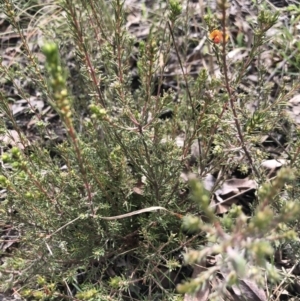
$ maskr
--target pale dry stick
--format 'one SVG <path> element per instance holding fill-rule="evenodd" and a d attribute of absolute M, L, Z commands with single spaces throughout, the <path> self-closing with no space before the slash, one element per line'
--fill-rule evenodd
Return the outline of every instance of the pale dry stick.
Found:
<path fill-rule="evenodd" d="M 281 282 L 276 288 L 273 293 L 274 296 L 276 292 L 277 294 L 277 292 L 284 284 L 287 278 L 287 276 L 285 275 L 283 280 Z M 297 265 L 297 263 L 294 264 L 294 265 L 287 274 L 287 275 L 291 275 L 291 274 L 296 267 Z M 280 297 L 280 294 L 278 294 L 275 300 L 276 301 L 278 301 Z"/>
<path fill-rule="evenodd" d="M 148 212 L 156 211 L 161 210 L 165 211 L 171 214 L 181 218 L 182 216 L 179 214 L 178 214 L 166 209 L 166 208 L 159 206 L 153 206 L 151 207 L 150 207 L 134 211 L 124 214 L 116 216 L 108 217 L 99 217 L 100 219 L 107 220 L 111 220 L 124 219 L 124 218 L 140 214 Z"/>
<path fill-rule="evenodd" d="M 266 284 L 266 295 L 269 296 L 270 294 L 268 286 Z M 266 273 L 264 279 L 265 277 L 265 283 L 267 283 L 268 279 L 267 280 L 267 275 Z"/>
<path fill-rule="evenodd" d="M 70 295 L 71 296 L 73 297 L 73 294 L 66 280 L 63 280 L 68 292 Z"/>
<path fill-rule="evenodd" d="M 45 242 L 47 248 L 51 256 L 53 256 L 53 253 L 49 245 Z"/>
<path fill-rule="evenodd" d="M 107 217 L 97 216 L 97 218 L 104 220 L 111 221 L 115 220 L 122 219 L 136 215 L 138 215 L 144 213 L 155 211 L 162 210 L 167 212 L 178 217 L 178 218 L 182 218 L 182 215 L 178 214 L 166 209 L 166 208 L 159 206 L 154 206 L 150 207 L 138 210 L 124 214 L 116 216 Z M 70 221 L 61 227 L 59 228 L 49 235 L 46 236 L 46 239 L 48 239 L 52 237 L 52 236 L 76 221 L 84 217 L 85 216 L 81 215 L 76 218 Z M 95 217 L 95 215 L 90 215 L 91 217 Z"/>
<path fill-rule="evenodd" d="M 233 199 L 246 193 L 254 189 L 255 188 L 249 188 L 240 193 L 235 195 L 228 198 L 223 201 L 213 205 L 210 205 L 211 208 L 213 208 L 219 205 L 222 205 L 227 202 Z"/>
<path fill-rule="evenodd" d="M 46 239 L 48 239 L 52 237 L 52 236 L 68 226 L 69 225 L 82 218 L 82 216 L 78 216 L 78 217 L 67 223 L 61 227 L 59 228 L 51 234 L 46 236 Z"/>

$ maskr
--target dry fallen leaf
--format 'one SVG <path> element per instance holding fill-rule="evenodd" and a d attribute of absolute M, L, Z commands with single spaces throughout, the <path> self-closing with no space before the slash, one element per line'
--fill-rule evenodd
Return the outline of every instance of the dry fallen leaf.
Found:
<path fill-rule="evenodd" d="M 0 140 L 6 146 L 15 146 L 19 148 L 20 149 L 24 149 L 25 147 L 30 145 L 30 142 L 26 139 L 25 138 L 26 145 L 23 144 L 19 134 L 16 130 L 8 130 L 4 135 L 0 135 Z"/>
<path fill-rule="evenodd" d="M 221 187 L 214 193 L 214 197 L 210 207 L 216 207 L 216 214 L 222 214 L 228 212 L 231 205 L 238 203 L 245 194 L 256 189 L 257 189 L 257 184 L 255 181 L 248 178 L 240 179 L 234 178 L 225 181 Z"/>
<path fill-rule="evenodd" d="M 284 159 L 269 159 L 271 160 L 266 160 L 261 163 L 261 166 L 265 168 L 270 170 L 274 170 L 275 169 L 284 166 L 282 165 L 286 165 L 287 161 Z"/>
<path fill-rule="evenodd" d="M 258 287 L 258 286 L 254 281 L 246 279 L 241 279 L 238 285 L 236 285 L 232 286 L 232 289 L 235 294 L 241 298 L 241 300 L 254 301 L 267 301 L 267 298 L 265 293 L 263 289 Z"/>

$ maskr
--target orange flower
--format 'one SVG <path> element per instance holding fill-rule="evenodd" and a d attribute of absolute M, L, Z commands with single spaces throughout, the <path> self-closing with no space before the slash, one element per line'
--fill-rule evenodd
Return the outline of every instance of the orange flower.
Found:
<path fill-rule="evenodd" d="M 223 31 L 221 31 L 217 29 L 216 29 L 211 32 L 210 31 L 209 38 L 209 39 L 213 41 L 213 43 L 218 44 L 223 42 Z M 227 33 L 225 36 L 225 42 L 227 42 L 229 37 Z"/>

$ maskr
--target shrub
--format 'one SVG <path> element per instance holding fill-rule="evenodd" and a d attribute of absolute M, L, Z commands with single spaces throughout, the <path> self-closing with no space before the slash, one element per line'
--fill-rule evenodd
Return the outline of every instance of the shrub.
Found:
<path fill-rule="evenodd" d="M 1 290 L 16 289 L 24 298 L 41 299 L 118 300 L 124 297 L 143 299 L 167 298 L 170 285 L 181 281 L 184 276 L 180 254 L 184 252 L 188 264 L 201 262 L 217 252 L 220 256 L 216 264 L 192 279 L 177 286 L 180 293 L 208 289 L 208 283 L 221 274 L 224 279 L 210 290 L 212 300 L 243 279 L 263 285 L 265 272 L 274 283 L 281 277 L 269 260 L 278 244 L 296 241 L 295 220 L 299 212 L 297 179 L 299 144 L 292 139 L 298 134 L 286 114 L 284 105 L 288 98 L 298 87 L 293 85 L 288 93 L 283 89 L 272 97 L 269 82 L 265 82 L 266 70 L 260 62 L 262 49 L 267 42 L 266 33 L 277 21 L 278 15 L 260 9 L 253 31 L 253 41 L 245 59 L 232 60 L 228 58 L 235 45 L 228 29 L 227 0 L 219 1 L 216 10 L 222 14 L 220 19 L 210 12 L 204 17 L 208 40 L 202 56 L 210 59 L 210 67 L 218 65 L 220 76 L 214 76 L 212 68 L 201 67 L 196 77 L 185 71 L 187 46 L 180 43 L 180 33 L 189 15 L 177 1 L 170 1 L 161 15 L 153 15 L 151 28 L 145 39 L 139 39 L 126 30 L 126 10 L 123 1 L 66 0 L 47 4 L 45 9 L 37 0 L 22 11 L 14 1 L 3 0 L 0 5 L 21 41 L 17 60 L 2 63 L 3 84 L 13 89 L 11 95 L 5 90 L 1 92 L 2 138 L 4 144 L 0 182 L 7 195 L 1 206 L 5 223 L 18 234 L 18 244 L 0 268 L 3 279 Z M 238 172 L 257 186 L 245 187 L 258 193 L 247 206 L 248 217 L 241 206 L 234 206 L 222 216 L 217 213 L 211 203 L 217 190 Z M 277 174 L 275 179 L 269 179 L 263 163 L 266 159 L 277 158 L 271 155 L 266 136 L 284 153 L 286 167 Z M 254 66 L 258 81 L 257 94 L 246 94 L 239 89 Z M 175 61 L 180 74 L 176 78 L 177 87 L 165 82 L 171 60 Z M 29 8 L 33 9 L 40 29 L 28 34 L 33 29 L 26 13 Z M 247 106 L 257 101 L 257 109 L 252 113 Z M 27 106 L 25 110 L 18 107 L 20 101 Z M 45 16 L 53 21 L 44 26 Z M 185 230 L 200 232 L 194 235 L 187 234 Z M 181 298 L 174 292 L 168 298 Z M 192 173 L 198 178 L 187 181 Z M 216 179 L 207 186 L 209 177 Z M 278 141 L 282 135 L 286 141 Z M 186 248 L 197 251 L 186 252 Z"/>

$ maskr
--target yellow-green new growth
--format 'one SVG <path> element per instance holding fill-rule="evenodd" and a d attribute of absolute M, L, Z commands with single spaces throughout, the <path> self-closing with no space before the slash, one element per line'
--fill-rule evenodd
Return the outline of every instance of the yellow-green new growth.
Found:
<path fill-rule="evenodd" d="M 50 76 L 49 80 L 49 84 L 50 88 L 53 93 L 53 97 L 55 101 L 55 105 L 56 105 L 59 112 L 62 116 L 67 124 L 71 123 L 71 119 L 72 114 L 70 101 L 66 84 L 66 76 L 64 71 L 61 66 L 59 53 L 57 45 L 54 43 L 50 42 L 45 44 L 42 48 L 42 50 L 46 58 L 46 68 Z"/>

